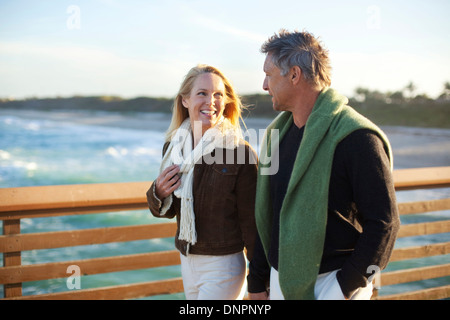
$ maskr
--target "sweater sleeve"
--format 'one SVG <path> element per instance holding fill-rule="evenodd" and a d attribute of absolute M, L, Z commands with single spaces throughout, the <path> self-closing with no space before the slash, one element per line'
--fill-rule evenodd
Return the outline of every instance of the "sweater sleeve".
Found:
<path fill-rule="evenodd" d="M 167 198 L 162 200 L 161 200 L 156 196 L 155 189 L 155 181 L 153 181 L 151 185 L 146 194 L 148 206 L 149 206 L 149 209 L 153 216 L 158 217 L 168 218 L 170 219 L 174 217 L 176 215 L 176 211 L 172 203 L 164 215 L 161 214 L 161 210 L 163 206 L 168 199 Z"/>
<path fill-rule="evenodd" d="M 253 257 L 249 264 L 249 272 L 247 277 L 248 287 L 248 293 L 258 293 L 266 291 L 269 286 L 270 278 L 270 266 L 266 258 L 262 244 L 258 235 L 256 237 Z"/>
<path fill-rule="evenodd" d="M 248 145 L 243 145 L 238 148 L 244 148 L 245 162 L 241 168 L 239 174 L 236 184 L 236 201 L 239 223 L 245 248 L 246 247 L 248 260 L 251 260 L 253 255 L 256 230 L 255 213 L 255 200 L 256 190 L 257 168 L 257 156 L 253 149 Z"/>
<path fill-rule="evenodd" d="M 400 224 L 390 163 L 382 141 L 377 135 L 367 130 L 358 130 L 342 141 L 335 154 L 340 153 L 344 159 L 345 173 L 350 183 L 355 207 L 357 211 L 356 218 L 361 225 L 362 231 L 357 241 L 352 254 L 344 263 L 341 270 L 336 275 L 345 297 L 351 297 L 356 290 L 367 285 L 367 280 L 372 274 L 373 269 L 381 270 L 385 268 L 391 255 Z"/>
<path fill-rule="evenodd" d="M 176 211 L 172 203 L 165 214 L 161 216 L 161 210 L 168 200 L 169 199 L 159 199 L 156 195 L 156 178 L 152 183 L 146 194 L 149 209 L 153 216 L 157 217 L 172 218 L 176 215 Z M 166 142 L 163 147 L 162 153 L 163 157 L 170 143 Z"/>

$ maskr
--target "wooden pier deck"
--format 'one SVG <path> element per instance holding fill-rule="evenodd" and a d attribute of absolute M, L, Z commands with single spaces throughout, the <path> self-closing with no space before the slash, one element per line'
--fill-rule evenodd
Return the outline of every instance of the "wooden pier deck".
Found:
<path fill-rule="evenodd" d="M 4 286 L 4 299 L 130 299 L 183 292 L 182 280 L 178 277 L 169 279 L 112 286 L 33 295 L 22 295 L 22 283 L 26 282 L 68 277 L 67 268 L 72 265 L 78 266 L 84 275 L 88 275 L 176 265 L 180 263 L 178 251 L 174 250 L 106 257 L 100 257 L 77 260 L 36 264 L 22 264 L 21 253 L 25 251 L 122 242 L 171 237 L 175 234 L 176 224 L 172 222 L 142 225 L 107 227 L 101 228 L 21 234 L 21 220 L 34 218 L 102 213 L 127 210 L 141 210 L 147 208 L 145 194 L 151 182 L 135 182 L 133 183 L 118 183 L 10 188 L 0 189 L 0 218 L 3 222 L 3 233 L 0 237 L 0 251 L 3 255 L 3 265 L 0 269 L 0 284 Z M 450 188 L 450 167 L 434 167 L 393 171 L 396 191 L 434 188 Z M 381 273 L 381 285 L 385 286 L 450 276 L 450 264 L 437 264 L 430 266 L 415 266 L 411 268 Z M 441 243 L 429 243 L 419 246 L 395 249 L 391 261 L 413 260 L 418 258 L 445 255 L 450 254 L 450 241 Z M 374 295 L 373 299 L 383 300 L 388 299 L 444 299 L 450 297 L 450 283 L 421 290 L 388 295 Z M 450 218 L 439 221 L 416 223 L 401 226 L 399 238 L 450 232 Z M 450 199 L 438 199 L 403 203 L 399 203 L 400 215 L 414 215 L 428 212 L 450 210 Z"/>

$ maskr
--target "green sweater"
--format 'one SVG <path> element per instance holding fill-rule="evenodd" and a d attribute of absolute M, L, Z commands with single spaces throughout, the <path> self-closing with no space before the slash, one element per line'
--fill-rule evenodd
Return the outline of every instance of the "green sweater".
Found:
<path fill-rule="evenodd" d="M 333 89 L 327 88 L 321 92 L 307 121 L 302 141 L 298 151 L 280 214 L 279 262 L 278 269 L 280 286 L 285 299 L 314 299 L 314 286 L 319 270 L 323 249 L 326 227 L 329 183 L 335 147 L 348 135 L 357 129 L 369 129 L 378 134 L 383 141 L 392 166 L 392 153 L 388 139 L 377 126 L 347 105 L 348 100 Z M 255 211 L 257 226 L 266 256 L 270 246 L 270 236 L 272 228 L 272 206 L 269 194 L 270 190 L 270 176 L 266 174 L 271 166 L 275 165 L 272 160 L 276 159 L 276 154 L 271 155 L 272 149 L 277 152 L 279 144 L 292 123 L 293 117 L 290 112 L 282 112 L 268 127 L 261 147 Z M 270 131 L 279 129 L 279 139 L 271 140 Z"/>

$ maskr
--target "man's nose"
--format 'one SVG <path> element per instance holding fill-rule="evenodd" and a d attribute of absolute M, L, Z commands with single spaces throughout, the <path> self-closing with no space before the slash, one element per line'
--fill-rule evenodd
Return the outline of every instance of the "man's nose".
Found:
<path fill-rule="evenodd" d="M 267 77 L 266 77 L 263 82 L 263 90 L 268 91 L 269 89 L 268 84 Z"/>

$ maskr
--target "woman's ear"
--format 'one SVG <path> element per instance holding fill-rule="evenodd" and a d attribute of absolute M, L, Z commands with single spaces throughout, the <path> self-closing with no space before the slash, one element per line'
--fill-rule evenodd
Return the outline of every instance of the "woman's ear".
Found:
<path fill-rule="evenodd" d="M 186 99 L 184 98 L 186 97 L 182 97 L 181 100 L 182 100 L 182 104 L 187 110 L 189 105 Z"/>

